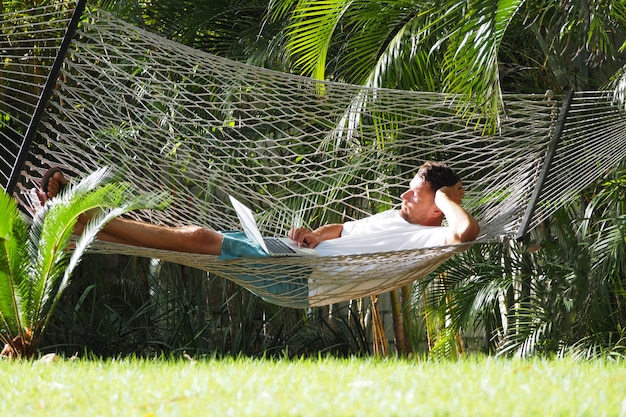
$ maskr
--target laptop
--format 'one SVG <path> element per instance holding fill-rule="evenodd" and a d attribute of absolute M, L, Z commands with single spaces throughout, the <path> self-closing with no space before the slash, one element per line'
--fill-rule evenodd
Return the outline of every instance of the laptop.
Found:
<path fill-rule="evenodd" d="M 251 210 L 232 196 L 229 195 L 230 200 L 236 212 L 246 236 L 252 241 L 260 245 L 265 252 L 271 257 L 300 256 L 319 256 L 314 249 L 300 247 L 291 239 L 287 237 L 263 237 L 260 232 Z"/>

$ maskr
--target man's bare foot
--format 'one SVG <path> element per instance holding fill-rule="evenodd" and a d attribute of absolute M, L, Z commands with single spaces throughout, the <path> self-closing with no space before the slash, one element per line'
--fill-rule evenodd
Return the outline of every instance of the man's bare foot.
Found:
<path fill-rule="evenodd" d="M 56 168 L 52 168 L 42 179 L 42 183 L 40 189 L 36 192 L 42 204 L 48 200 L 53 198 L 57 196 L 60 191 L 68 182 L 68 181 L 64 176 L 61 170 Z"/>

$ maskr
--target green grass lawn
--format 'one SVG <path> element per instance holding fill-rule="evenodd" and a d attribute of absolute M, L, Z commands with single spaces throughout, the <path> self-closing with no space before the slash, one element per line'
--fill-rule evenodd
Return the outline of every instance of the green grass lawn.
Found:
<path fill-rule="evenodd" d="M 187 416 L 510 416 L 626 416 L 626 366 L 618 362 L 557 360 L 514 360 L 490 359 L 465 359 L 458 362 L 364 359 L 273 360 L 248 359 L 230 360 L 145 360 L 127 359 L 116 361 L 80 360 L 49 363 L 0 361 L 1 391 L 0 416 Z"/>

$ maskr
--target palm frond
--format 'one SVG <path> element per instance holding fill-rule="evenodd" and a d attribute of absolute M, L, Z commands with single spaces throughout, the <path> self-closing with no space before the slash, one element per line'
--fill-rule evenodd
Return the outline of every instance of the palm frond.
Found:
<path fill-rule="evenodd" d="M 461 99 L 465 104 L 464 117 L 469 118 L 474 115 L 480 115 L 492 122 L 487 125 L 496 128 L 498 123 L 499 114 L 503 107 L 499 70 L 498 53 L 508 26 L 524 1 L 520 0 L 478 0 L 473 2 L 469 12 L 462 17 L 460 22 L 447 38 L 450 43 L 446 54 L 444 90 L 456 95 L 460 95 Z"/>
<path fill-rule="evenodd" d="M 399 5 L 395 13 L 390 13 L 374 15 L 367 21 L 368 16 L 359 16 L 354 21 L 355 26 L 364 28 L 361 32 L 353 35 L 346 48 L 346 53 L 342 58 L 341 68 L 352 77 L 348 81 L 361 83 L 368 86 L 427 91 L 438 91 L 441 81 L 441 61 L 432 50 L 437 42 L 440 31 L 433 25 L 437 20 L 437 10 L 409 8 Z M 374 25 L 378 30 L 371 30 L 369 25 Z M 363 45 L 370 45 L 365 49 Z"/>
<path fill-rule="evenodd" d="M 105 200 L 106 208 L 90 219 L 76 243 L 65 269 L 57 290 L 53 292 L 44 292 L 42 299 L 42 306 L 49 304 L 45 311 L 53 311 L 59 301 L 63 291 L 69 283 L 73 272 L 80 262 L 83 256 L 100 231 L 112 220 L 124 214 L 134 210 L 161 208 L 167 201 L 167 193 L 150 193 L 131 198 L 129 198 L 128 190 L 131 186 L 127 184 L 112 183 L 104 186 L 87 198 L 94 200 L 94 206 L 87 211 L 92 211 L 98 201 Z M 41 329 L 43 331 L 52 315 L 46 313 Z"/>
<path fill-rule="evenodd" d="M 267 8 L 268 11 L 266 17 L 270 22 L 275 22 L 281 20 L 287 16 L 297 4 L 300 0 L 269 0 Z"/>
<path fill-rule="evenodd" d="M 28 227 L 17 207 L 16 202 L 7 194 L 3 192 L 0 196 L 0 216 L 3 220 L 0 224 L 0 335 L 20 335 L 23 328 L 21 315 L 24 293 L 28 294 L 30 281 L 26 278 L 29 264 L 29 260 L 25 247 Z"/>
<path fill-rule="evenodd" d="M 291 54 L 295 57 L 294 66 L 301 73 L 321 80 L 325 79 L 326 71 L 326 62 L 333 35 L 343 16 L 351 5 L 352 0 L 301 0 L 293 11 L 293 20 L 288 29 L 288 48 Z"/>
<path fill-rule="evenodd" d="M 102 191 L 106 192 L 105 187 L 101 189 L 100 193 L 89 194 L 106 180 L 111 180 L 111 171 L 103 168 L 95 172 L 77 184 L 68 186 L 53 199 L 46 202 L 43 209 L 34 216 L 29 241 L 29 252 L 31 259 L 33 288 L 31 290 L 24 310 L 29 314 L 28 322 L 32 323 L 40 316 L 45 297 L 50 292 L 58 277 L 62 275 L 64 267 L 69 256 L 68 247 L 75 224 L 82 213 L 98 208 L 98 204 L 102 199 L 101 195 Z"/>

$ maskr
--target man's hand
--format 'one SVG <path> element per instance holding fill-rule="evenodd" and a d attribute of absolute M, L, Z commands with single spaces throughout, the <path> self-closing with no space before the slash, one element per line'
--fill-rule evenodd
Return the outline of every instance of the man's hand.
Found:
<path fill-rule="evenodd" d="M 435 194 L 435 204 L 444 214 L 448 222 L 450 234 L 446 239 L 446 243 L 451 244 L 469 241 L 476 239 L 480 231 L 480 227 L 474 218 L 466 210 L 462 208 L 461 203 L 465 195 L 465 191 L 461 183 L 461 181 L 452 186 L 445 186 L 440 188 Z"/>
<path fill-rule="evenodd" d="M 321 227 L 315 230 L 304 228 L 294 228 L 289 231 L 288 236 L 300 246 L 311 248 L 315 248 L 321 241 L 337 238 L 341 236 L 341 232 L 343 228 L 343 224 L 330 224 Z"/>
<path fill-rule="evenodd" d="M 313 231 L 309 229 L 303 228 L 296 228 L 289 231 L 288 236 L 293 240 L 300 246 L 311 248 L 315 248 L 320 241 L 320 237 Z"/>
<path fill-rule="evenodd" d="M 441 193 L 448 197 L 451 200 L 455 202 L 460 205 L 465 195 L 465 190 L 461 182 L 459 182 L 452 186 L 444 186 L 440 188 L 437 192 L 435 198 L 436 203 L 437 201 L 437 193 Z"/>

